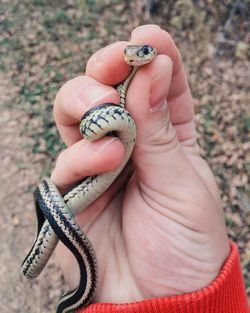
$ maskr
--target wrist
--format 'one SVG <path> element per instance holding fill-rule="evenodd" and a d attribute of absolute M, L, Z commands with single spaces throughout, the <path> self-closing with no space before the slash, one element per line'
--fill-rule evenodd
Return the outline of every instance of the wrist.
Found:
<path fill-rule="evenodd" d="M 148 313 L 190 313 L 219 313 L 223 312 L 248 313 L 249 309 L 247 302 L 246 294 L 240 268 L 239 255 L 235 244 L 231 243 L 231 251 L 220 273 L 212 283 L 206 287 L 198 291 L 191 293 L 179 296 L 168 297 L 146 300 L 138 302 L 124 304 L 100 303 L 93 304 L 78 313 L 139 313 L 143 312 Z"/>

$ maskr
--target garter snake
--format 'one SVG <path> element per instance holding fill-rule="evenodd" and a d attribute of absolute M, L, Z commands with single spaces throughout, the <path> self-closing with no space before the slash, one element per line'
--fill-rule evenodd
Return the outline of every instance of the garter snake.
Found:
<path fill-rule="evenodd" d="M 124 58 L 125 62 L 132 66 L 132 70 L 126 79 L 116 87 L 120 97 L 120 104 L 116 105 L 111 103 L 106 103 L 95 107 L 91 109 L 84 114 L 80 123 L 80 131 L 84 138 L 93 141 L 107 135 L 117 136 L 121 141 L 125 148 L 125 156 L 121 165 L 114 171 L 94 176 L 88 177 L 66 194 L 62 196 L 53 182 L 48 179 L 43 180 L 38 186 L 34 192 L 34 196 L 37 218 L 37 233 L 35 241 L 30 251 L 22 263 L 22 272 L 28 279 L 37 277 L 43 269 L 55 248 L 59 240 L 72 252 L 78 263 L 80 271 L 80 280 L 78 286 L 73 290 L 68 292 L 61 297 L 57 309 L 56 313 L 66 313 L 73 312 L 88 305 L 93 298 L 97 283 L 97 262 L 95 252 L 89 240 L 79 226 L 75 222 L 74 217 L 78 212 L 88 206 L 102 194 L 104 193 L 124 168 L 130 157 L 135 143 L 136 135 L 136 128 L 134 120 L 125 108 L 126 100 L 126 95 L 128 87 L 139 67 L 150 62 L 156 55 L 156 49 L 148 45 L 130 45 L 125 48 L 124 53 Z"/>

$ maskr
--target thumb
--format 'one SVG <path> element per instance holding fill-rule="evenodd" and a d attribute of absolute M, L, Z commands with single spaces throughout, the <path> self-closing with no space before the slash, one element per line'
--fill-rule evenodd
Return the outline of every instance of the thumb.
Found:
<path fill-rule="evenodd" d="M 184 171 L 189 177 L 195 174 L 189 161 L 182 147 L 178 141 L 175 129 L 171 123 L 168 109 L 167 98 L 172 78 L 172 61 L 167 55 L 158 55 L 153 62 L 140 68 L 130 85 L 127 96 L 127 108 L 131 113 L 137 125 L 137 137 L 136 144 L 133 155 L 133 160 L 140 180 L 159 191 L 161 187 L 165 189 L 166 185 L 174 182 L 183 179 Z"/>

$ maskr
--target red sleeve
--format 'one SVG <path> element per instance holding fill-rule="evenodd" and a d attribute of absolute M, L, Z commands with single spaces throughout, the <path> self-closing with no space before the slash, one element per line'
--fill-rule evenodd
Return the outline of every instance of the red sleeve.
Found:
<path fill-rule="evenodd" d="M 246 313 L 250 312 L 247 302 L 246 293 L 240 267 L 239 254 L 235 244 L 231 242 L 231 251 L 218 277 L 207 287 L 198 291 L 188 294 L 176 296 L 145 300 L 138 302 L 126 304 L 98 303 L 89 305 L 88 307 L 78 312 L 79 313 Z"/>

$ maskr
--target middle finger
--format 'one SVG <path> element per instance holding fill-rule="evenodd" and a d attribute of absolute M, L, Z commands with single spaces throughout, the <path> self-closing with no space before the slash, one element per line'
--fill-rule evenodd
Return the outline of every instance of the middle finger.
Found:
<path fill-rule="evenodd" d="M 79 76 L 67 82 L 59 91 L 56 97 L 54 105 L 54 116 L 58 130 L 65 144 L 69 146 L 80 140 L 82 137 L 79 131 L 79 125 L 81 118 L 86 111 L 95 106 L 105 103 L 110 102 L 115 104 L 119 104 L 119 94 L 113 87 L 105 85 L 88 76 Z"/>

